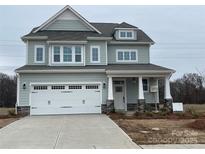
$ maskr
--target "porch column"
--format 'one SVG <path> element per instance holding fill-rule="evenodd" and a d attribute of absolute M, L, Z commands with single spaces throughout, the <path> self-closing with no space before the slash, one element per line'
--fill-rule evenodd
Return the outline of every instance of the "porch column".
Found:
<path fill-rule="evenodd" d="M 164 99 L 167 100 L 171 100 L 172 98 L 170 91 L 170 87 L 169 76 L 167 76 L 165 77 L 165 81 L 164 94 Z"/>
<path fill-rule="evenodd" d="M 108 100 L 113 100 L 113 82 L 112 77 L 108 76 Z"/>
<path fill-rule="evenodd" d="M 144 100 L 144 93 L 143 89 L 142 76 L 139 76 L 138 81 L 138 99 L 140 100 Z"/>

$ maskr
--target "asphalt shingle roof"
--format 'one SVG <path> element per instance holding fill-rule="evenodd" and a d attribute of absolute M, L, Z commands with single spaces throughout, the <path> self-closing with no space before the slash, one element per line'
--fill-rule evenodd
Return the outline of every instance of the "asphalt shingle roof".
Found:
<path fill-rule="evenodd" d="M 111 64 L 107 65 L 95 65 L 77 66 L 55 66 L 37 65 L 25 65 L 15 70 L 18 71 L 16 72 L 23 70 L 62 70 L 83 69 L 97 69 L 114 70 L 135 70 L 158 71 L 167 71 L 174 72 L 174 70 L 170 69 L 160 66 L 152 64 Z"/>
<path fill-rule="evenodd" d="M 65 41 L 85 41 L 87 37 L 113 37 L 113 40 L 118 41 L 116 40 L 115 40 L 113 36 L 115 28 L 137 28 L 137 38 L 136 42 L 153 42 L 153 40 L 141 30 L 134 26 L 124 22 L 120 24 L 116 23 L 89 23 L 99 30 L 102 34 L 98 34 L 97 32 L 93 31 L 66 31 L 48 30 L 44 30 L 34 33 L 32 32 L 38 28 L 39 27 L 34 28 L 30 33 L 22 37 L 24 40 L 24 37 L 37 36 L 46 36 L 49 38 L 46 40 L 51 41 L 55 40 L 58 41 L 62 40 Z"/>

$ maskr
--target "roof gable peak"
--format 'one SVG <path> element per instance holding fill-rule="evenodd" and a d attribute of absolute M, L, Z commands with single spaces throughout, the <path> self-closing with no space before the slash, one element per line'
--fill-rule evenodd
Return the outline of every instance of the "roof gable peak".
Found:
<path fill-rule="evenodd" d="M 66 6 L 50 18 L 36 29 L 32 32 L 35 33 L 41 30 L 51 23 L 55 21 L 56 21 L 56 19 L 66 11 L 68 10 L 72 12 L 73 14 L 79 18 L 79 20 L 81 20 L 90 30 L 95 31 L 100 34 L 102 33 L 91 24 L 83 17 L 76 11 L 71 7 L 72 6 L 67 5 Z"/>

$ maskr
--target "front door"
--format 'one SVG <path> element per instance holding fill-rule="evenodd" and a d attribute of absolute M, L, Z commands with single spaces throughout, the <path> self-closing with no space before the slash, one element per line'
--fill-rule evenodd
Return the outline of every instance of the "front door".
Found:
<path fill-rule="evenodd" d="M 116 110 L 125 110 L 125 85 L 124 81 L 114 81 L 114 85 L 113 83 L 114 87 L 113 85 L 114 91 L 113 89 L 114 93 L 113 93 L 114 95 L 114 106 Z"/>

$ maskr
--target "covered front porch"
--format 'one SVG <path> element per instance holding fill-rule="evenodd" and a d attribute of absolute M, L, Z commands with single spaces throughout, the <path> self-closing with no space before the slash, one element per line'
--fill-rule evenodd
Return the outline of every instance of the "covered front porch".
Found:
<path fill-rule="evenodd" d="M 164 99 L 166 103 L 172 102 L 172 98 L 170 92 L 170 85 L 169 80 L 171 76 L 171 74 L 170 73 L 162 74 L 150 74 L 146 73 L 142 74 L 136 74 L 132 73 L 127 75 L 125 71 L 124 73 L 120 74 L 108 74 L 108 93 L 107 106 L 111 106 L 113 103 L 114 111 L 118 112 L 135 111 L 144 111 L 146 110 L 145 106 L 154 106 L 156 111 L 159 103 L 159 85 L 158 81 L 160 80 L 164 80 L 165 85 L 164 86 Z"/>

